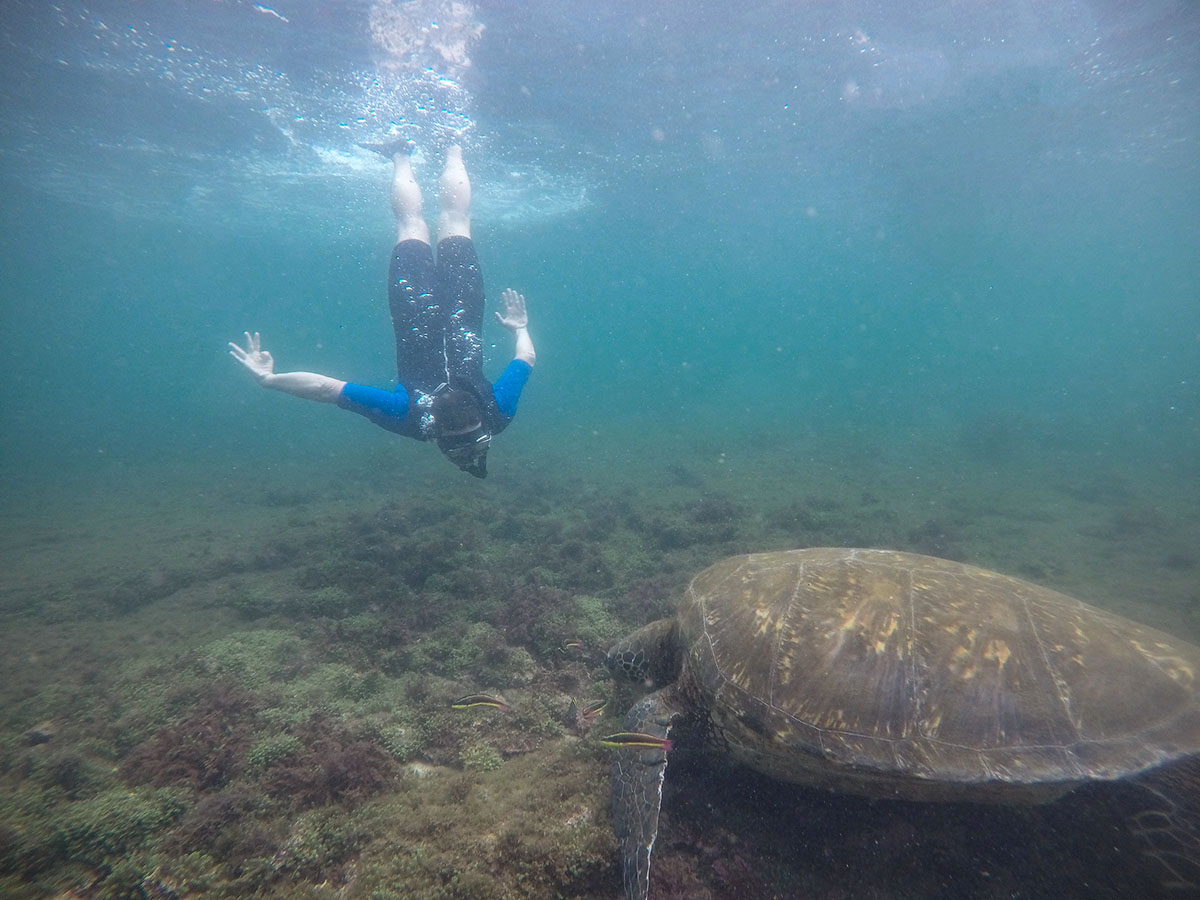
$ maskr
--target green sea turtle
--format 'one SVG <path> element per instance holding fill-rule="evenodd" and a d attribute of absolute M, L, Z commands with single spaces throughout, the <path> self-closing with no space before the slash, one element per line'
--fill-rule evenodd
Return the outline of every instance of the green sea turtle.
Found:
<path fill-rule="evenodd" d="M 1035 584 L 964 564 L 892 550 L 818 548 L 732 557 L 701 571 L 688 586 L 674 618 L 649 624 L 611 648 L 606 661 L 614 675 L 660 688 L 634 704 L 613 741 L 613 818 L 620 849 L 626 898 L 646 900 L 671 727 L 685 717 L 697 718 L 709 742 L 756 770 L 773 777 L 879 798 L 1040 804 L 1088 782 L 1137 777 L 1153 792 L 1156 807 L 1129 820 L 1170 886 L 1192 890 L 1200 865 L 1194 811 L 1175 804 L 1182 791 L 1163 775 L 1194 767 L 1160 766 L 1200 757 L 1200 648 Z"/>

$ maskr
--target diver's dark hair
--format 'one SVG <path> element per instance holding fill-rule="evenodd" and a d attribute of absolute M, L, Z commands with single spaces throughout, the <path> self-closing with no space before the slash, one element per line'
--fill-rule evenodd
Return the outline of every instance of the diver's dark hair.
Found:
<path fill-rule="evenodd" d="M 434 397 L 431 410 L 434 421 L 434 431 L 439 436 L 466 432 L 481 426 L 483 419 L 483 411 L 474 396 L 468 390 L 452 388 L 441 392 Z"/>

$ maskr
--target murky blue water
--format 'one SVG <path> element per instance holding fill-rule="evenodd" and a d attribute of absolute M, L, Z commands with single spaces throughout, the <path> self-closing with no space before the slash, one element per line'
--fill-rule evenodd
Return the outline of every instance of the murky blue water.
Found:
<path fill-rule="evenodd" d="M 119 659 L 176 652 L 198 629 L 239 628 L 236 601 L 292 590 L 290 569 L 347 557 L 370 528 L 369 504 L 383 503 L 389 543 L 394 511 L 434 492 L 458 520 L 528 511 L 582 559 L 631 560 L 640 599 L 667 604 L 652 576 L 674 550 L 708 562 L 753 540 L 896 544 L 1021 574 L 1196 640 L 1200 517 L 1200 5 L 1190 0 L 665 1 L 661 0 L 290 0 L 5 2 L 0 17 L 0 595 L 13 749 L 30 726 L 88 697 Z M 226 343 L 258 330 L 279 367 L 391 388 L 396 374 L 384 283 L 395 228 L 387 199 L 391 165 L 359 143 L 410 137 L 432 218 L 444 149 L 461 142 L 474 185 L 474 232 L 491 301 L 510 285 L 527 295 L 538 360 L 513 426 L 494 442 L 488 483 L 471 480 L 420 447 L 340 410 L 261 390 L 229 357 Z M 1047 871 L 1094 897 L 1105 872 L 1043 854 L 945 819 L 1030 869 L 1021 889 L 996 878 L 988 895 L 1047 895 Z M 881 831 L 879 806 L 859 809 L 865 838 L 828 865 L 848 873 L 875 854 L 860 883 L 893 888 L 893 857 L 908 856 L 909 824 Z M 921 862 L 945 854 L 933 840 L 894 889 L 899 896 L 951 896 L 961 889 Z M 495 378 L 511 357 L 511 335 L 488 319 L 486 372 Z M 710 537 L 705 511 L 730 518 L 730 538 Z M 684 781 L 667 805 L 710 801 Z M 624 591 L 626 586 L 576 580 L 567 592 Z M 1105 837 L 1090 839 L 1115 869 L 1127 865 Z M 489 521 L 489 553 L 515 526 Z M 968 840 L 964 868 L 982 885 Z M 1051 832 L 1075 827 L 1068 806 Z"/>
<path fill-rule="evenodd" d="M 33 478 L 115 457 L 129 463 L 263 450 L 291 454 L 363 440 L 368 422 L 257 390 L 225 355 L 225 342 L 257 329 L 283 369 L 306 369 L 387 387 L 395 375 L 383 287 L 391 232 L 386 161 L 357 145 L 397 131 L 418 142 L 417 172 L 432 192 L 445 145 L 461 140 L 475 183 L 476 232 L 490 297 L 509 284 L 527 293 L 540 360 L 513 432 L 531 445 L 557 428 L 656 427 L 707 435 L 866 427 L 889 443 L 998 420 L 1047 446 L 1103 450 L 1133 467 L 1160 460 L 1195 474 L 1200 413 L 1200 216 L 1199 10 L 1191 2 L 924 4 L 759 2 L 734 12 L 727 3 L 398 2 L 9 3 L 0 24 L 3 206 L 3 467 Z M 493 329 L 490 374 L 508 361 L 508 334 Z"/>

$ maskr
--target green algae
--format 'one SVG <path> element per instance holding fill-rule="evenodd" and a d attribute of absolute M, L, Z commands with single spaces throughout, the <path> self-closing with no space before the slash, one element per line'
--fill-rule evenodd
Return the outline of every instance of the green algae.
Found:
<path fill-rule="evenodd" d="M 483 740 L 466 745 L 459 753 L 463 765 L 467 770 L 492 771 L 499 769 L 503 764 L 503 760 L 497 748 L 490 742 Z"/>
<path fill-rule="evenodd" d="M 293 734 L 280 733 L 260 739 L 247 750 L 246 757 L 249 768 L 253 771 L 261 771 L 281 761 L 295 756 L 302 748 L 302 742 Z"/>
<path fill-rule="evenodd" d="M 302 814 L 291 821 L 286 835 L 273 861 L 281 874 L 295 876 L 311 882 L 324 880 L 333 867 L 343 862 L 363 845 L 369 838 L 369 833 L 362 823 L 349 813 L 342 811 L 317 810 Z"/>
<path fill-rule="evenodd" d="M 285 673 L 292 662 L 302 654 L 302 644 L 294 632 L 281 629 L 256 629 L 235 632 L 198 649 L 196 656 L 195 669 L 206 677 L 228 676 L 236 679 L 249 689 L 261 689 Z"/>
<path fill-rule="evenodd" d="M 678 487 L 611 498 L 561 487 L 541 495 L 455 492 L 399 505 L 365 499 L 354 512 L 315 513 L 290 526 L 310 531 L 287 540 L 305 553 L 250 542 L 227 564 L 177 565 L 172 596 L 141 598 L 116 619 L 87 623 L 105 648 L 74 677 L 23 684 L 0 747 L 0 886 L 15 897 L 50 897 L 69 889 L 84 897 L 201 895 L 214 898 L 609 898 L 620 884 L 608 815 L 608 753 L 564 724 L 570 698 L 609 698 L 605 722 L 619 722 L 630 697 L 614 690 L 601 663 L 605 649 L 619 634 L 668 612 L 692 572 L 728 552 L 843 539 L 902 544 L 953 528 L 958 547 L 977 547 L 983 513 L 900 503 L 836 483 L 792 489 L 783 475 L 756 495 Z M 660 843 L 658 873 L 666 895 L 727 896 L 757 873 L 785 886 L 800 865 L 742 790 L 710 798 L 713 781 L 689 783 L 685 754 L 667 785 L 675 793 L 664 810 L 679 841 Z M 809 810 L 823 853 L 844 869 L 848 853 L 835 835 L 839 819 Z M 450 709 L 453 698 L 476 691 L 503 694 L 510 711 Z M 1004 521 L 988 528 L 1008 548 L 1031 519 L 988 513 Z M 738 826 L 714 838 L 710 803 L 736 810 Z M 34 746 L 21 733 L 44 718 L 60 724 L 48 742 Z M 881 812 L 864 815 L 861 846 L 871 845 Z M 1109 554 L 1117 540 L 1110 528 L 1093 539 Z M 1082 572 L 1046 567 L 1054 577 L 1084 579 Z M 220 762 L 220 777 L 204 777 L 204 760 Z M 771 812 L 782 834 L 788 816 L 782 805 Z M 566 639 L 580 639 L 582 649 L 563 651 Z M 109 589 L 97 578 L 89 599 Z"/>
<path fill-rule="evenodd" d="M 612 838 L 606 822 L 607 789 L 603 778 L 597 778 L 593 763 L 551 751 L 515 758 L 490 771 L 446 772 L 406 780 L 397 794 L 368 803 L 356 814 L 378 838 L 362 850 L 359 862 L 360 879 L 347 892 L 349 898 L 396 897 L 442 900 L 448 898 L 611 897 L 615 875 Z"/>
<path fill-rule="evenodd" d="M 178 818 L 187 808 L 186 794 L 176 789 L 114 788 L 102 792 L 93 797 L 69 804 L 56 824 L 52 839 L 67 858 L 95 862 L 113 859 L 141 847 L 163 828 Z"/>
<path fill-rule="evenodd" d="M 610 838 L 606 826 L 605 757 L 562 735 L 567 696 L 555 686 L 556 670 L 590 692 L 599 652 L 626 628 L 607 597 L 561 589 L 581 582 L 595 589 L 649 570 L 648 564 L 620 565 L 620 552 L 604 558 L 601 578 L 589 573 L 605 555 L 570 535 L 549 568 L 528 567 L 511 542 L 474 532 L 469 544 L 418 577 L 410 566 L 403 576 L 429 598 L 423 628 L 396 630 L 397 610 L 411 595 L 399 589 L 384 607 L 364 608 L 364 561 L 309 560 L 296 589 L 285 578 L 261 579 L 228 591 L 230 608 L 242 620 L 274 617 L 270 626 L 234 630 L 189 650 L 181 666 L 153 658 L 131 661 L 117 686 L 123 731 L 114 755 L 131 759 L 140 754 L 144 779 L 168 779 L 168 787 L 134 786 L 142 817 L 129 818 L 119 866 L 113 858 L 119 839 L 97 845 L 98 863 L 109 871 L 95 889 L 113 897 L 143 882 L 171 890 L 202 889 L 211 896 L 319 896 L 342 878 L 349 896 L 550 897 L 571 889 L 607 893 L 614 872 Z M 220 741 L 234 726 L 244 737 L 220 750 L 228 773 L 210 786 L 197 769 L 154 769 L 146 753 L 167 753 L 171 741 Z M 350 748 L 372 745 L 394 764 L 432 765 L 384 790 L 369 758 L 345 757 Z M 176 727 L 205 706 L 216 684 L 249 701 L 206 726 Z M 505 693 L 510 712 L 450 710 L 451 698 L 477 689 Z M 325 771 L 353 759 L 366 767 L 366 792 L 321 784 Z M 481 571 L 515 555 L 523 574 L 498 583 Z M 462 520 L 451 514 L 417 542 L 434 549 Z M 156 823 L 144 798 L 171 797 L 170 818 Z M 567 636 L 584 641 L 588 659 L 564 659 L 560 647 Z M 77 843 L 87 834 L 83 806 L 69 817 Z M 205 764 L 218 745 L 181 748 Z M 538 539 L 548 534 L 528 516 L 518 530 Z M 99 791 L 108 803 L 128 789 L 119 784 Z M 287 816 L 305 794 L 317 805 Z M 512 644 L 508 634 L 531 636 L 528 645 Z M 378 567 L 385 578 L 392 559 L 380 558 Z M 404 827 L 387 817 L 400 811 Z M 516 604 L 505 614 L 505 596 Z"/>
<path fill-rule="evenodd" d="M 586 648 L 605 651 L 628 630 L 628 623 L 619 618 L 613 611 L 611 602 L 605 598 L 584 594 L 571 598 L 561 611 L 555 614 L 554 624 L 567 634 L 581 640 Z"/>

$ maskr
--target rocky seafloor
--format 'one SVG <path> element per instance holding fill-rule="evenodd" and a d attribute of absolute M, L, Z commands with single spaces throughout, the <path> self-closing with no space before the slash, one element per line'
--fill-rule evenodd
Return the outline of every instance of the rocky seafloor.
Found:
<path fill-rule="evenodd" d="M 52 488 L 13 493 L 1 525 L 0 894 L 12 898 L 324 898 L 418 900 L 617 897 L 621 883 L 608 811 L 608 755 L 596 738 L 615 729 L 635 693 L 612 684 L 601 660 L 614 638 L 669 611 L 692 573 L 734 552 L 822 545 L 895 547 L 968 561 L 1046 584 L 1178 634 L 1200 637 L 1200 524 L 1195 495 L 1172 471 L 1137 473 L 1095 458 L 995 459 L 969 451 L 898 460 L 855 444 L 853 452 L 695 448 L 598 458 L 493 455 L 493 478 L 477 484 L 434 459 L 410 471 L 369 457 L 345 468 L 388 473 L 350 477 L 306 465 L 85 473 Z M 1155 887 L 1105 791 L 1083 791 L 1044 808 L 1003 808 L 868 801 L 770 781 L 704 751 L 683 732 L 672 755 L 652 876 L 653 898 L 1145 897 Z M 477 692 L 502 696 L 510 708 L 451 708 L 454 698 Z M 595 723 L 570 717 L 571 699 L 609 701 Z"/>

